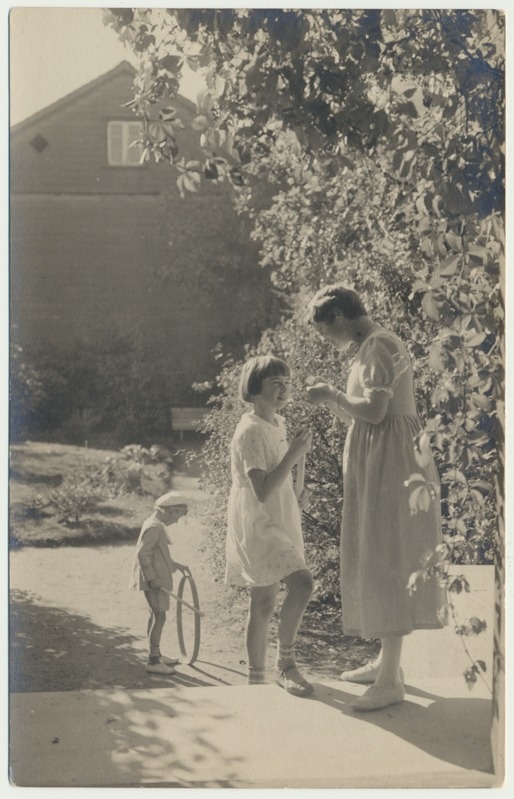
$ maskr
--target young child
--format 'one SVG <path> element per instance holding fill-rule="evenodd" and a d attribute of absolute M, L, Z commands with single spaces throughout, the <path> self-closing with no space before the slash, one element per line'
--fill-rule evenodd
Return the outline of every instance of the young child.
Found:
<path fill-rule="evenodd" d="M 189 573 L 187 567 L 173 560 L 170 555 L 169 546 L 172 542 L 166 529 L 188 513 L 187 499 L 177 491 L 171 491 L 155 500 L 154 511 L 144 522 L 137 542 L 132 575 L 131 588 L 144 591 L 150 612 L 147 631 L 149 646 L 149 655 L 145 670 L 152 673 L 168 675 L 173 673 L 178 660 L 165 657 L 161 654 L 160 645 L 163 628 L 166 620 L 166 612 L 170 607 L 170 598 L 164 589 L 173 590 L 173 574 L 177 569 L 185 573 Z"/>
<path fill-rule="evenodd" d="M 246 644 L 248 656 L 248 684 L 261 684 L 265 682 L 265 664 L 269 627 L 281 581 L 287 587 L 287 594 L 280 610 L 276 670 L 276 682 L 295 696 L 308 696 L 315 690 L 303 677 L 296 666 L 293 649 L 300 622 L 313 590 L 313 579 L 305 563 L 300 508 L 304 502 L 304 494 L 298 501 L 293 487 L 292 468 L 311 447 L 312 435 L 308 430 L 301 431 L 288 446 L 284 419 L 276 412 L 287 404 L 290 394 L 290 369 L 284 361 L 274 356 L 258 356 L 250 359 L 243 367 L 240 383 L 240 396 L 243 401 L 252 403 L 253 408 L 243 415 L 235 431 L 231 445 L 232 486 L 228 506 L 228 529 L 226 547 L 226 583 L 249 586 L 249 609 L 246 628 Z"/>

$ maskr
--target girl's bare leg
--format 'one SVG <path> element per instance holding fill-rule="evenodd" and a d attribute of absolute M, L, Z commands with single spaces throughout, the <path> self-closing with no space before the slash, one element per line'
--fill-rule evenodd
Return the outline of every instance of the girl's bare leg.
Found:
<path fill-rule="evenodd" d="M 287 647 L 293 647 L 297 634 L 305 610 L 313 592 L 313 580 L 312 576 L 308 570 L 301 570 L 289 575 L 283 580 L 287 588 L 287 594 L 284 600 L 280 611 L 278 636 L 280 644 Z"/>
<path fill-rule="evenodd" d="M 246 645 L 248 656 L 248 678 L 250 683 L 255 684 L 265 682 L 265 665 L 270 621 L 274 611 L 279 584 L 263 587 L 254 587 L 250 589 L 249 608 L 246 627 Z"/>
<path fill-rule="evenodd" d="M 277 680 L 288 692 L 298 696 L 308 696 L 314 691 L 313 687 L 303 677 L 296 666 L 294 654 L 294 645 L 299 627 L 305 610 L 313 592 L 313 580 L 309 570 L 301 570 L 285 577 L 284 582 L 288 590 L 280 611 L 278 636 L 277 671 Z"/>

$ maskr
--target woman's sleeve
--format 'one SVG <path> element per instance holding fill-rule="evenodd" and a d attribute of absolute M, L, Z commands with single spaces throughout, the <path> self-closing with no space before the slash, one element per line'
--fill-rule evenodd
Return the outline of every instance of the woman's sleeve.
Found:
<path fill-rule="evenodd" d="M 253 469 L 257 469 L 267 471 L 267 466 L 265 446 L 263 438 L 258 429 L 251 428 L 243 431 L 240 436 L 237 444 L 241 461 L 246 475 Z"/>
<path fill-rule="evenodd" d="M 399 378 L 409 367 L 409 361 L 398 349 L 397 345 L 393 339 L 374 336 L 369 342 L 361 356 L 361 362 L 358 372 L 358 378 L 365 397 L 369 397 L 374 391 L 380 391 L 386 393 L 389 397 L 393 396 L 395 387 Z"/>

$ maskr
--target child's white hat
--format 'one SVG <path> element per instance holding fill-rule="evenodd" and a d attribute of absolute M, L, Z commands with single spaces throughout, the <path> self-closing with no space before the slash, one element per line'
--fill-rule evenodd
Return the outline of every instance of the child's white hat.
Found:
<path fill-rule="evenodd" d="M 180 492 L 173 490 L 161 496 L 154 502 L 154 509 L 157 510 L 163 508 L 171 507 L 180 505 L 188 507 L 188 500 L 186 496 Z"/>

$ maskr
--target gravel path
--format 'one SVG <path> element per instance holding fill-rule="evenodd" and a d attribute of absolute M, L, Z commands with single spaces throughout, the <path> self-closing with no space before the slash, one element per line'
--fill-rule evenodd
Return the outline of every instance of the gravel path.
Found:
<path fill-rule="evenodd" d="M 80 688 L 121 687 L 131 688 L 169 684 L 170 678 L 145 673 L 147 608 L 143 595 L 127 588 L 134 551 L 133 544 L 118 544 L 113 546 L 37 548 L 27 547 L 10 554 L 11 622 L 11 688 L 17 691 L 75 690 Z M 173 554 L 176 559 L 189 565 L 198 588 L 201 607 L 205 614 L 202 622 L 200 655 L 193 667 L 181 663 L 173 680 L 191 684 L 240 683 L 245 681 L 244 644 L 245 597 L 235 595 L 213 577 L 206 552 L 200 551 L 205 530 L 192 514 L 175 526 Z M 175 605 L 173 599 L 162 641 L 164 651 L 174 656 L 179 654 L 175 620 Z M 194 478 L 181 477 L 173 484 L 199 497 Z"/>

